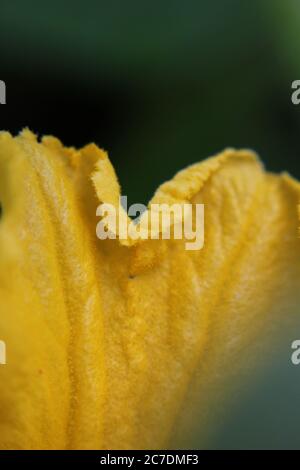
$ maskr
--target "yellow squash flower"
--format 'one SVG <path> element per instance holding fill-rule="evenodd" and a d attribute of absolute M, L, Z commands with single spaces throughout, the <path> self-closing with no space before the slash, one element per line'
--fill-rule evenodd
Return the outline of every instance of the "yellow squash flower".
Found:
<path fill-rule="evenodd" d="M 145 240 L 127 245 L 118 240 L 99 240 L 96 236 L 96 209 L 100 202 L 118 203 L 120 188 L 113 168 L 106 154 L 92 143 L 82 149 L 66 148 L 54 137 L 44 137 L 41 142 L 28 129 L 16 138 L 5 132 L 0 134 L 0 338 L 7 346 L 7 365 L 0 365 L 0 449 L 102 449 L 161 448 L 187 445 L 194 423 L 205 433 L 220 407 L 250 366 L 260 359 L 261 343 L 265 344 L 295 316 L 300 305 L 300 241 L 298 237 L 298 210 L 300 184 L 286 174 L 278 176 L 265 172 L 256 156 L 252 152 L 230 150 L 186 169 L 158 189 L 151 202 L 184 203 L 203 203 L 205 207 L 205 244 L 203 250 L 189 251 L 184 249 L 185 240 Z"/>

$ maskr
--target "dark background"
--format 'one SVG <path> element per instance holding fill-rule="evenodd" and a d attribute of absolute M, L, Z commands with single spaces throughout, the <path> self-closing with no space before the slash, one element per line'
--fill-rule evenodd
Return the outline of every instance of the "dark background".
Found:
<path fill-rule="evenodd" d="M 0 128 L 16 133 L 26 125 L 39 134 L 54 134 L 66 144 L 80 146 L 93 140 L 108 151 L 118 173 L 124 191 L 132 202 L 147 202 L 158 185 L 186 165 L 200 160 L 228 146 L 254 148 L 271 171 L 287 170 L 300 177 L 300 140 L 299 136 L 300 108 L 291 104 L 291 82 L 300 76 L 300 50 L 299 43 L 300 9 L 298 0 L 231 0 L 165 1 L 157 2 L 137 1 L 54 1 L 49 2 L 0 0 L 0 78 L 7 83 L 7 106 L 0 111 Z"/>
<path fill-rule="evenodd" d="M 7 105 L 0 108 L 0 128 L 17 133 L 26 125 L 40 135 L 53 133 L 67 145 L 81 146 L 92 141 L 108 151 L 129 202 L 147 202 L 159 184 L 187 165 L 196 162 L 229 146 L 252 148 L 258 152 L 270 171 L 287 171 L 300 178 L 300 108 L 291 103 L 291 82 L 300 78 L 300 6 L 298 0 L 259 0 L 137 1 L 48 1 L 44 2 L 1 0 L 0 13 L 0 78 L 7 84 Z M 269 391 L 269 378 L 224 425 L 212 446 L 226 447 L 300 446 L 297 425 L 300 420 L 300 413 L 294 410 L 289 392 L 300 396 L 300 370 L 289 367 L 289 350 L 279 370 L 270 372 L 274 384 Z M 273 393 L 279 386 L 285 390 L 277 395 Z M 291 385 L 285 385 L 288 376 Z"/>

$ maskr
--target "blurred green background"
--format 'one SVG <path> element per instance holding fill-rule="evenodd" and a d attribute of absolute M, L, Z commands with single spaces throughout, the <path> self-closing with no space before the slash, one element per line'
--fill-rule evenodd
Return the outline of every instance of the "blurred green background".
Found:
<path fill-rule="evenodd" d="M 276 171 L 286 170 L 300 178 L 300 107 L 291 103 L 291 82 L 300 78 L 300 0 L 214 0 L 149 2 L 145 1 L 59 1 L 43 2 L 2 0 L 0 18 L 0 78 L 7 83 L 7 105 L 0 108 L 0 128 L 16 133 L 26 125 L 39 134 L 54 134 L 66 144 L 80 146 L 93 140 L 108 151 L 129 202 L 147 202 L 159 184 L 187 165 L 211 155 L 228 146 L 252 148 L 258 152 L 269 170 Z M 300 447 L 297 425 L 300 421 L 300 413 L 292 399 L 300 395 L 300 369 L 289 365 L 289 343 L 281 361 L 265 380 L 245 396 L 243 404 L 220 427 L 211 447 Z"/>

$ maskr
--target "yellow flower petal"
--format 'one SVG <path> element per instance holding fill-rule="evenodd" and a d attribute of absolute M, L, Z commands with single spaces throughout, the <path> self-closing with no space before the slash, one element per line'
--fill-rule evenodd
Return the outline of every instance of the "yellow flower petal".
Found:
<path fill-rule="evenodd" d="M 0 337 L 7 345 L 7 365 L 0 367 L 0 449 L 48 449 L 160 448 L 172 445 L 184 445 L 194 422 L 205 431 L 215 411 L 235 382 L 241 378 L 243 367 L 256 357 L 262 336 L 266 341 L 291 320 L 300 302 L 300 247 L 297 209 L 300 193 L 300 184 L 287 175 L 277 176 L 265 172 L 253 152 L 230 150 L 184 170 L 159 188 L 149 205 L 156 203 L 192 202 L 205 204 L 205 247 L 197 252 L 184 250 L 184 240 L 117 241 L 96 239 L 96 208 L 100 201 L 117 205 L 120 189 L 112 166 L 106 154 L 92 144 L 80 150 L 64 148 L 56 138 L 48 137 L 39 142 L 31 132 L 25 131 L 15 139 L 7 133 L 0 133 L 0 199 L 2 210 L 0 225 Z"/>

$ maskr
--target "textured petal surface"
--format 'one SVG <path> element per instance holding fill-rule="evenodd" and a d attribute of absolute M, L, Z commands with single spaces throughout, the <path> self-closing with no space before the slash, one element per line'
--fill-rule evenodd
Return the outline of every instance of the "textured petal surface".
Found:
<path fill-rule="evenodd" d="M 7 344 L 7 365 L 0 367 L 0 449 L 46 449 L 161 448 L 172 445 L 183 446 L 195 420 L 204 431 L 227 396 L 258 357 L 262 336 L 266 342 L 293 321 L 300 302 L 300 241 L 298 237 L 298 211 L 300 184 L 287 175 L 276 176 L 265 172 L 255 155 L 251 152 L 230 150 L 188 168 L 160 187 L 149 204 L 149 212 L 153 203 L 203 203 L 205 207 L 205 245 L 201 251 L 184 250 L 185 240 L 161 240 L 121 242 L 117 240 L 99 240 L 96 236 L 96 208 L 100 201 L 117 205 L 120 189 L 114 170 L 106 154 L 92 144 L 80 150 L 65 148 L 56 138 L 48 137 L 39 142 L 31 132 L 25 131 L 14 139 L 7 133 L 0 133 L 0 199 L 2 210 L 0 225 L 0 338 Z"/>

